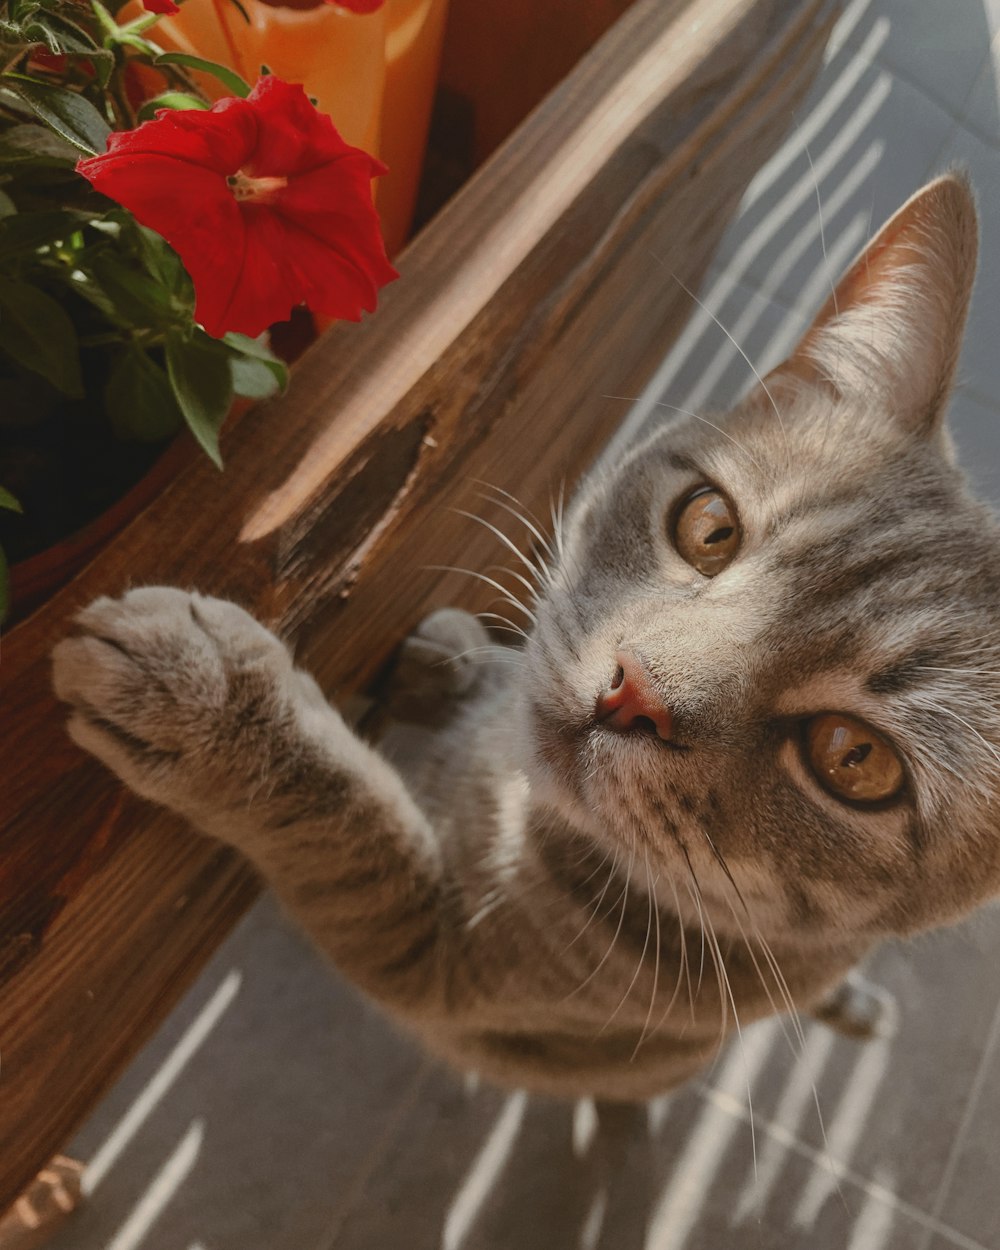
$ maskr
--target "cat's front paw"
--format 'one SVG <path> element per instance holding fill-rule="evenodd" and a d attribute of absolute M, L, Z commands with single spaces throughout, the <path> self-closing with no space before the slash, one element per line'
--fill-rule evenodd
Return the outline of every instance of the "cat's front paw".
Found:
<path fill-rule="evenodd" d="M 52 656 L 55 694 L 73 709 L 68 728 L 74 740 L 105 763 L 139 794 L 189 813 L 207 802 L 226 803 L 253 788 L 255 761 L 268 755 L 266 739 L 288 718 L 296 676 L 287 650 L 277 638 L 233 603 L 168 588 L 150 587 L 130 591 L 119 599 L 98 598 L 75 619 L 79 633 L 59 643 Z"/>
<path fill-rule="evenodd" d="M 491 643 L 489 632 L 476 617 L 460 609 L 442 608 L 427 616 L 401 644 L 386 694 L 386 711 L 397 720 L 430 726 L 439 725 L 451 717 L 460 702 L 476 692 L 480 686 L 486 657 L 500 649 Z"/>

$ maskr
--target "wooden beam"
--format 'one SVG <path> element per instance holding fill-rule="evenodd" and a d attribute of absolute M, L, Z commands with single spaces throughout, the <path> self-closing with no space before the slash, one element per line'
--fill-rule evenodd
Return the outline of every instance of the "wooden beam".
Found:
<path fill-rule="evenodd" d="M 782 137 L 818 66 L 834 8 L 828 0 L 639 0 L 407 251 L 378 314 L 361 327 L 337 327 L 301 360 L 288 395 L 252 410 L 222 442 L 228 468 L 222 477 L 201 457 L 71 585 L 3 640 L 3 792 L 0 856 L 0 1208 L 12 1201 L 59 1146 L 158 1022 L 254 895 L 253 877 L 228 852 L 194 836 L 179 821 L 132 798 L 64 737 L 62 712 L 49 693 L 49 652 L 75 609 L 99 593 L 116 594 L 129 584 L 167 582 L 235 598 L 294 639 L 304 661 L 334 695 L 364 686 L 420 616 L 444 602 L 481 607 L 487 597 L 471 578 L 428 572 L 427 565 L 487 566 L 500 560 L 499 544 L 448 507 L 478 508 L 476 478 L 493 482 L 541 512 L 563 478 L 570 486 L 620 422 L 623 406 L 604 396 L 637 394 L 690 315 L 690 301 L 671 273 L 696 286 L 746 185 Z"/>

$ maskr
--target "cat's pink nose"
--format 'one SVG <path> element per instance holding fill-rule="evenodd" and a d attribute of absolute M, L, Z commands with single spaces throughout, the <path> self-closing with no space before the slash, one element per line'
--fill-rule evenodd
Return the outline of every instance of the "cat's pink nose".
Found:
<path fill-rule="evenodd" d="M 609 687 L 599 695 L 596 707 L 596 718 L 615 731 L 639 733 L 658 736 L 661 740 L 670 741 L 673 731 L 673 715 L 659 695 L 641 660 L 630 651 L 622 650 L 616 654 L 618 667 Z"/>

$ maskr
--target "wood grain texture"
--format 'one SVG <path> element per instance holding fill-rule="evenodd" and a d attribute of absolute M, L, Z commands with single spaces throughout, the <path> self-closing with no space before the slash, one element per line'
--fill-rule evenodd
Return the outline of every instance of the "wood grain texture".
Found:
<path fill-rule="evenodd" d="M 778 143 L 816 70 L 832 17 L 830 0 L 640 0 L 406 252 L 379 314 L 361 327 L 337 327 L 299 363 L 288 395 L 254 409 L 224 441 L 225 475 L 200 458 L 66 590 L 5 638 L 1 658 L 4 788 L 0 841 L 0 1210 L 51 1156 L 162 1016 L 254 895 L 255 881 L 230 854 L 188 832 L 179 821 L 134 799 L 65 739 L 62 712 L 49 693 L 48 653 L 80 604 L 132 584 L 166 582 L 235 598 L 295 641 L 301 658 L 335 697 L 365 685 L 420 616 L 444 602 L 482 608 L 491 592 L 467 577 L 429 572 L 426 566 L 456 564 L 477 570 L 502 561 L 496 539 L 448 509 L 481 510 L 475 479 L 491 481 L 542 512 L 563 477 L 571 485 L 616 427 L 624 409 L 606 396 L 636 394 L 689 316 L 690 300 L 669 273 L 695 286 L 749 179 Z"/>

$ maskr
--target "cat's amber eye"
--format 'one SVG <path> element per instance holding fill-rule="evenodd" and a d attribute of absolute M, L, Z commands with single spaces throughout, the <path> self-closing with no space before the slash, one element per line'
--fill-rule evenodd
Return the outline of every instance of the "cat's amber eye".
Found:
<path fill-rule="evenodd" d="M 725 568 L 736 554 L 741 540 L 741 532 L 735 510 L 725 496 L 713 487 L 706 485 L 700 487 L 685 498 L 676 514 L 673 525 L 673 541 L 678 552 L 687 563 L 705 576 L 713 577 Z"/>
<path fill-rule="evenodd" d="M 836 798 L 866 804 L 882 803 L 893 798 L 902 790 L 904 780 L 903 767 L 894 749 L 866 723 L 844 714 L 825 713 L 811 719 L 805 727 L 805 745 L 809 763 L 820 784 Z"/>

